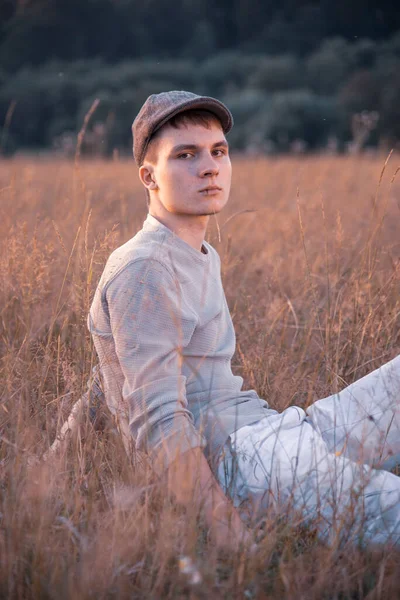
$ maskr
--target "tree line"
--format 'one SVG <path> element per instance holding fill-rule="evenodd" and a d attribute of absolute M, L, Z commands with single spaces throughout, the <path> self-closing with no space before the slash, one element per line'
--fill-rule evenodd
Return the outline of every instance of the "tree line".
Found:
<path fill-rule="evenodd" d="M 100 101 L 90 121 L 83 150 L 108 155 L 115 151 L 130 152 L 132 144 L 130 128 L 133 118 L 149 94 L 172 89 L 188 89 L 200 94 L 216 96 L 226 103 L 234 114 L 235 126 L 229 136 L 232 149 L 269 152 L 317 150 L 323 148 L 339 150 L 359 144 L 393 146 L 400 141 L 400 11 L 391 11 L 394 3 L 382 1 L 376 11 L 367 10 L 363 1 L 310 3 L 299 0 L 233 2 L 216 4 L 206 0 L 168 2 L 163 0 L 85 0 L 3 0 L 0 7 L 0 152 L 10 154 L 21 149 L 53 148 L 65 153 L 72 153 L 85 115 L 96 99 Z"/>
<path fill-rule="evenodd" d="M 140 0 L 23 0 L 1 0 L 0 5 L 0 68 L 12 73 L 23 66 L 42 64 L 52 58 L 70 61 L 100 57 L 106 62 L 116 63 L 123 59 L 162 58 L 201 59 L 213 53 L 233 49 L 252 54 L 261 52 L 270 55 L 293 54 L 301 57 L 315 51 L 325 38 L 338 36 L 351 41 L 363 38 L 374 40 L 387 39 L 400 29 L 400 12 L 394 0 L 334 0 L 235 0 Z"/>

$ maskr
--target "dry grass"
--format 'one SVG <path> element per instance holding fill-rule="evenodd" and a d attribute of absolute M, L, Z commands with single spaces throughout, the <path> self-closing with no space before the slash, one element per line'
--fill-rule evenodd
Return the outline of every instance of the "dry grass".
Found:
<path fill-rule="evenodd" d="M 27 457 L 45 451 L 74 401 L 82 393 L 95 357 L 85 321 L 91 298 L 108 253 L 139 230 L 146 212 L 144 195 L 133 162 L 67 162 L 21 159 L 0 163 L 1 236 L 0 275 L 1 352 L 0 445 L 0 598 L 37 598 L 395 598 L 400 594 L 399 556 L 385 550 L 374 552 L 323 547 L 310 532 L 288 530 L 277 525 L 259 546 L 257 555 L 245 561 L 242 580 L 237 557 L 211 548 L 197 519 L 187 517 L 147 475 L 130 470 L 121 442 L 109 422 L 101 432 L 94 432 L 90 425 L 73 442 L 71 451 L 51 467 L 27 473 Z M 385 158 L 323 157 L 270 160 L 235 160 L 230 207 L 218 217 L 222 241 L 212 220 L 208 238 L 221 254 L 225 289 L 238 336 L 233 370 L 279 410 L 291 404 L 304 406 L 343 387 L 400 353 L 399 257 L 400 182 L 394 176 L 400 157 L 392 155 L 382 175 Z M 113 505 L 113 494 L 123 485 L 135 490 L 123 510 Z M 179 558 L 190 557 L 198 567 L 200 584 L 196 583 Z"/>

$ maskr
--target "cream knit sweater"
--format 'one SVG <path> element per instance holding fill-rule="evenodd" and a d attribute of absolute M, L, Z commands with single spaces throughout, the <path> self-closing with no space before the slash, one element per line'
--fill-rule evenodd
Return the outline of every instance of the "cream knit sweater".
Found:
<path fill-rule="evenodd" d="M 219 255 L 211 245 L 204 241 L 202 252 L 197 251 L 148 213 L 142 229 L 132 238 L 110 255 L 97 288 L 87 320 L 99 359 L 106 400 L 110 410 L 121 422 L 121 428 L 128 432 L 135 450 L 144 452 L 153 459 L 156 470 L 161 473 L 178 454 L 190 448 L 201 446 L 211 466 L 215 468 L 214 460 L 230 433 L 277 411 L 269 409 L 267 402 L 259 397 L 255 391 L 241 391 L 243 379 L 231 372 L 231 360 L 235 350 L 235 335 L 221 280 Z"/>

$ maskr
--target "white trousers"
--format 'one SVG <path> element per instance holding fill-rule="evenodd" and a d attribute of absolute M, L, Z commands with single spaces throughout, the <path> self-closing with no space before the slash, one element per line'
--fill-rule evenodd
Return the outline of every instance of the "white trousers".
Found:
<path fill-rule="evenodd" d="M 317 401 L 305 410 L 294 406 L 240 429 L 231 435 L 221 454 L 217 477 L 225 493 L 230 496 L 245 522 L 254 525 L 272 517 L 273 521 L 278 517 L 304 525 L 313 524 L 320 539 L 330 543 L 345 541 L 350 538 L 364 544 L 400 543 L 400 478 L 388 470 L 400 462 L 400 355 L 391 361 L 345 388 L 339 393 Z"/>

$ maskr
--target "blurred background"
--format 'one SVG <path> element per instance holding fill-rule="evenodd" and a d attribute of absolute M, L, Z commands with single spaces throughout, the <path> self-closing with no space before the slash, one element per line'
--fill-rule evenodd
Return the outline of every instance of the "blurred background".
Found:
<path fill-rule="evenodd" d="M 235 117 L 235 127 L 228 136 L 233 151 L 249 154 L 305 153 L 309 152 L 348 153 L 387 151 L 400 145 L 400 12 L 398 3 L 391 0 L 343 0 L 314 2 L 301 0 L 21 0 L 0 0 L 0 152 L 4 157 L 21 153 L 56 153 L 66 156 L 74 154 L 78 134 L 88 110 L 99 99 L 87 128 L 82 153 L 105 157 L 132 153 L 131 124 L 147 95 L 171 89 L 185 89 L 201 94 L 216 96 L 228 105 Z"/>

